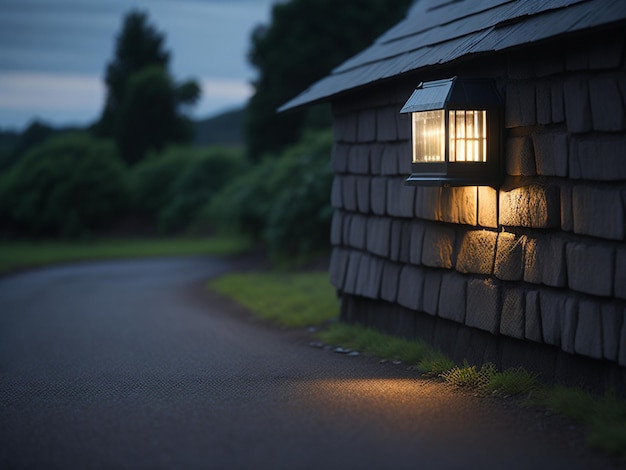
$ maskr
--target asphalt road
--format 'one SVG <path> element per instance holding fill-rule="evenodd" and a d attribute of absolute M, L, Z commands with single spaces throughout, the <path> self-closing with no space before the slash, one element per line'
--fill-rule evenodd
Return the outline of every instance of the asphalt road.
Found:
<path fill-rule="evenodd" d="M 606 468 L 610 462 L 537 423 L 495 405 L 491 400 L 457 393 L 438 382 L 421 379 L 403 365 L 381 364 L 372 358 L 347 356 L 311 347 L 305 334 L 261 325 L 203 291 L 204 280 L 232 269 L 228 262 L 209 258 L 174 258 L 168 259 L 76 264 L 29 271 L 0 279 L 0 468 L 125 469 L 333 469 L 472 468 L 489 469 L 568 468 Z"/>

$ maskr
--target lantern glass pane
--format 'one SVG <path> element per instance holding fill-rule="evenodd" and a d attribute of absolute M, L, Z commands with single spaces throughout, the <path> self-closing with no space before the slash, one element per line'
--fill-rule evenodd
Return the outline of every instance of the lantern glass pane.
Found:
<path fill-rule="evenodd" d="M 449 161 L 454 162 L 486 162 L 487 155 L 486 114 L 486 110 L 451 110 L 449 113 L 449 144 L 450 148 Z"/>
<path fill-rule="evenodd" d="M 439 162 L 445 160 L 445 136 L 444 113 L 443 109 L 442 110 L 428 111 L 412 113 L 413 135 L 413 162 Z"/>

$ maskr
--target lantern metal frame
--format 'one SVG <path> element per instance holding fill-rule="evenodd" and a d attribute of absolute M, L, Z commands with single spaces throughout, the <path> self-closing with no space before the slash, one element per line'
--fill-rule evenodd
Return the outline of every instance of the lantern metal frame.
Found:
<path fill-rule="evenodd" d="M 454 77 L 447 79 L 420 83 L 400 112 L 409 114 L 431 111 L 443 110 L 444 130 L 444 154 L 440 161 L 418 161 L 414 154 L 411 168 L 412 173 L 406 180 L 406 185 L 445 186 L 467 186 L 471 185 L 499 187 L 503 181 L 502 147 L 502 101 L 492 80 Z M 486 134 L 485 161 L 450 161 L 450 111 L 486 111 Z M 412 153 L 416 151 L 416 139 L 413 118 L 411 118 Z"/>

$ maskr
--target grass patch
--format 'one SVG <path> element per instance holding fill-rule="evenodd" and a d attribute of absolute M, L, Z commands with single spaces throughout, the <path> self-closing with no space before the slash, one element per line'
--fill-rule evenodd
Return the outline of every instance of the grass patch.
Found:
<path fill-rule="evenodd" d="M 250 247 L 250 243 L 246 238 L 230 237 L 208 237 L 204 238 L 160 238 L 138 239 L 107 239 L 91 241 L 71 242 L 52 241 L 30 242 L 0 242 L 0 274 L 23 268 L 41 266 L 55 263 L 105 259 L 165 256 L 200 255 L 229 255 L 244 252 Z"/>
<path fill-rule="evenodd" d="M 609 392 L 601 396 L 595 396 L 579 389 L 558 386 L 545 391 L 540 403 L 552 412 L 567 416 L 585 425 L 587 429 L 587 443 L 592 447 L 598 448 L 626 460 L 626 401 Z"/>
<path fill-rule="evenodd" d="M 208 283 L 209 288 L 238 302 L 262 318 L 283 326 L 292 327 L 301 327 L 317 325 L 338 316 L 339 303 L 334 289 L 329 282 L 327 273 L 311 272 L 282 272 L 245 273 L 226 275 L 213 280 Z"/>
<path fill-rule="evenodd" d="M 501 372 L 497 372 L 491 377 L 488 391 L 496 392 L 501 394 L 510 395 L 528 394 L 536 391 L 540 389 L 538 374 L 530 372 L 521 367 L 504 370 Z"/>
<path fill-rule="evenodd" d="M 433 351 L 425 357 L 422 360 L 418 365 L 418 368 L 424 375 L 429 376 L 440 377 L 442 374 L 455 367 L 455 363 L 449 358 L 443 354 L 435 351 Z"/>
<path fill-rule="evenodd" d="M 360 326 L 337 323 L 324 330 L 319 332 L 317 336 L 323 342 L 329 344 L 337 345 L 371 355 L 392 360 L 398 360 L 412 364 L 416 364 L 423 360 L 431 351 L 425 343 L 417 341 L 412 341 L 383 334 L 373 329 Z"/>
<path fill-rule="evenodd" d="M 444 372 L 440 375 L 446 382 L 459 387 L 465 387 L 480 391 L 485 391 L 489 388 L 492 378 L 496 372 L 496 368 L 492 363 L 483 364 L 479 370 L 476 366 L 470 366 L 466 361 L 462 367 L 456 366 L 449 370 Z"/>
<path fill-rule="evenodd" d="M 439 374 L 446 382 L 459 387 L 467 387 L 478 391 L 496 393 L 504 395 L 521 395 L 530 393 L 539 389 L 538 374 L 533 374 L 520 367 L 516 368 L 508 369 L 502 372 L 498 371 L 494 364 L 490 363 L 483 364 L 479 369 L 475 366 L 469 365 L 466 361 L 462 366 L 455 366 Z"/>

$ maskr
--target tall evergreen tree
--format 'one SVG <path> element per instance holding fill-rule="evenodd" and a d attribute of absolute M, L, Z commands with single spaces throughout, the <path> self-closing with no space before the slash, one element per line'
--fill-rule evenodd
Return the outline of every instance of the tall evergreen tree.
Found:
<path fill-rule="evenodd" d="M 114 138 L 123 159 L 132 165 L 142 159 L 150 149 L 160 150 L 169 142 L 179 142 L 189 140 L 192 135 L 190 122 L 180 110 L 183 105 L 195 103 L 200 95 L 200 87 L 192 80 L 177 85 L 171 77 L 168 70 L 170 53 L 164 49 L 165 36 L 148 23 L 147 13 L 135 10 L 126 15 L 121 31 L 117 39 L 114 57 L 107 67 L 105 78 L 107 94 L 104 110 L 95 130 L 99 136 Z"/>
<path fill-rule="evenodd" d="M 266 152 L 275 152 L 299 140 L 304 126 L 321 127 L 330 125 L 330 117 L 327 107 L 317 107 L 280 114 L 275 113 L 277 108 L 327 74 L 336 66 L 364 48 L 391 26 L 403 18 L 413 0 L 293 0 L 277 3 L 273 6 L 270 26 L 260 26 L 253 32 L 249 60 L 258 71 L 258 79 L 255 83 L 255 93 L 248 104 L 246 122 L 246 133 L 249 156 L 259 159 Z"/>

